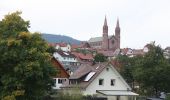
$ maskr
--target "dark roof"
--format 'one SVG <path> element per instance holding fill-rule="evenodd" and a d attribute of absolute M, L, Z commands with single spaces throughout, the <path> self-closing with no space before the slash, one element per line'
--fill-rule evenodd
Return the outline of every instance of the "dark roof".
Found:
<path fill-rule="evenodd" d="M 89 81 L 84 81 L 84 80 L 80 82 L 78 86 L 81 88 L 85 88 L 98 76 L 109 63 L 107 62 L 103 62 L 105 63 L 98 63 L 94 65 L 87 64 L 83 64 L 72 74 L 74 75 L 71 75 L 69 79 L 71 80 L 74 79 L 79 79 L 91 72 L 95 72 L 94 77 L 93 75 Z M 62 87 L 63 88 L 70 88 L 75 87 L 75 85 L 69 84 L 69 81 L 66 81 Z"/>
<path fill-rule="evenodd" d="M 67 52 L 60 50 L 55 52 L 57 52 L 57 53 L 63 57 L 64 57 L 77 58 L 72 54 L 70 53 L 72 52 Z"/>
<path fill-rule="evenodd" d="M 72 52 L 72 54 L 76 56 L 78 58 L 82 60 L 93 60 L 93 58 L 92 54 L 85 54 L 76 52 Z"/>
<path fill-rule="evenodd" d="M 56 59 L 53 57 L 51 60 L 54 66 L 55 67 L 60 70 L 62 70 L 67 77 L 68 78 L 70 76 L 64 68 L 62 64 Z M 58 73 L 57 76 L 58 78 L 59 76 L 59 75 Z M 60 76 L 60 77 L 64 77 L 65 76 Z"/>

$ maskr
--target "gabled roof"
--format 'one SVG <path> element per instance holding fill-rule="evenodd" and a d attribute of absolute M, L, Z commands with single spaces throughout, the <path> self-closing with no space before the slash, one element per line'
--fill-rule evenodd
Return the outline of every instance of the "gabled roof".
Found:
<path fill-rule="evenodd" d="M 103 41 L 103 37 L 94 37 L 92 38 L 91 38 L 87 41 L 90 42 L 96 42 Z M 109 39 L 113 37 L 113 34 L 112 36 L 108 36 L 109 38 Z"/>
<path fill-rule="evenodd" d="M 72 52 L 72 54 L 76 56 L 78 58 L 82 60 L 93 60 L 93 58 L 92 54 L 85 54 L 76 52 Z"/>
<path fill-rule="evenodd" d="M 61 51 L 63 50 L 59 50 L 54 53 L 57 53 L 63 57 L 76 58 L 73 54 L 70 53 L 72 52 Z"/>
<path fill-rule="evenodd" d="M 115 55 L 114 51 L 109 50 L 111 51 L 107 50 L 108 51 L 102 50 L 101 50 L 99 51 L 98 52 L 98 53 L 102 53 L 104 56 L 109 57 L 114 57 Z"/>
<path fill-rule="evenodd" d="M 62 43 L 56 43 L 56 45 L 59 45 L 61 47 L 66 47 L 68 44 L 64 42 L 60 42 Z"/>
<path fill-rule="evenodd" d="M 71 75 L 69 79 L 72 80 L 79 80 L 85 76 L 86 76 L 91 72 L 95 72 L 95 74 L 88 80 L 90 81 L 87 81 L 81 80 L 79 84 L 78 82 L 78 86 L 83 89 L 84 89 L 92 82 L 93 82 L 94 79 L 108 66 L 112 66 L 112 68 L 116 75 L 120 77 L 121 81 L 129 88 L 130 91 L 131 89 L 129 86 L 121 76 L 116 70 L 110 62 L 105 62 L 103 63 L 98 63 L 93 65 L 87 64 L 83 64 L 72 74 L 74 75 Z M 70 82 L 68 81 L 61 87 L 64 88 L 72 88 L 76 86 L 68 83 Z"/>
<path fill-rule="evenodd" d="M 68 78 L 70 76 L 64 68 L 62 64 L 56 59 L 53 57 L 51 60 L 51 61 L 55 68 L 58 68 L 56 69 L 60 71 L 60 73 L 55 76 L 57 77 L 61 77 L 59 78 L 67 77 Z"/>

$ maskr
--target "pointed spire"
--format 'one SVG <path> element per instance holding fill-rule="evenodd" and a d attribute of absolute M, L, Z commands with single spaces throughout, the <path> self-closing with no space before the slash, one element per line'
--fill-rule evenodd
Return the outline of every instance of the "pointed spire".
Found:
<path fill-rule="evenodd" d="M 105 18 L 103 28 L 103 32 L 104 34 L 108 34 L 108 29 L 106 16 L 105 14 Z"/>
<path fill-rule="evenodd" d="M 117 22 L 116 27 L 119 27 L 119 19 L 117 17 Z"/>
<path fill-rule="evenodd" d="M 107 19 L 105 14 L 104 26 L 107 26 Z"/>

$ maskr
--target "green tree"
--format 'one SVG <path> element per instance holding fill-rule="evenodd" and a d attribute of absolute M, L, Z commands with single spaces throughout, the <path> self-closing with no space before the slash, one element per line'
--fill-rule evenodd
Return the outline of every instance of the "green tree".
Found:
<path fill-rule="evenodd" d="M 133 69 L 134 64 L 133 66 L 133 59 L 135 58 L 129 58 L 128 56 L 124 55 L 118 55 L 118 58 L 117 56 L 116 60 L 119 64 L 119 71 L 120 73 L 129 85 L 133 88 L 134 88 L 134 78 L 132 73 Z"/>
<path fill-rule="evenodd" d="M 5 15 L 4 20 L 3 18 L 1 22 L 0 20 L 0 31 L 1 35 L 0 33 L 1 38 L 6 38 L 11 36 L 15 36 L 20 32 L 25 31 L 23 32 L 28 32 L 28 28 L 30 27 L 29 25 L 29 21 L 25 21 L 25 20 L 21 18 L 20 14 L 22 13 L 18 11 L 14 12 L 16 13 L 10 13 L 12 14 Z"/>
<path fill-rule="evenodd" d="M 0 99 L 3 100 L 41 100 L 43 96 L 47 95 L 53 84 L 52 77 L 55 73 L 55 69 L 54 68 L 50 62 L 52 53 L 48 52 L 51 51 L 47 43 L 42 39 L 40 34 L 38 33 L 33 33 L 28 32 L 29 22 L 27 21 L 23 21 L 25 20 L 20 17 L 21 12 L 17 12 L 10 14 L 6 15 L 4 19 L 0 22 Z"/>
<path fill-rule="evenodd" d="M 170 81 L 170 64 L 169 64 L 167 59 L 163 56 L 163 51 L 160 46 L 155 46 L 155 44 L 151 44 L 149 48 L 149 52 L 143 56 L 143 58 L 137 61 L 136 61 L 134 73 L 134 76 L 136 80 L 139 84 L 141 90 L 145 90 L 143 91 L 148 95 L 153 95 L 158 96 L 160 91 L 169 92 L 170 92 L 170 85 L 169 87 Z"/>
<path fill-rule="evenodd" d="M 104 62 L 108 59 L 101 53 L 97 53 L 94 58 L 95 62 Z"/>

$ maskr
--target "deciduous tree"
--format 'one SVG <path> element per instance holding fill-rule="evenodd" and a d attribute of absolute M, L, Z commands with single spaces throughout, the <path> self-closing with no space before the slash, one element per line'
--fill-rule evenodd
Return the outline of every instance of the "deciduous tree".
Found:
<path fill-rule="evenodd" d="M 0 22 L 0 99 L 3 100 L 41 100 L 43 96 L 47 95 L 49 89 L 50 90 L 51 89 L 51 85 L 53 84 L 51 76 L 55 74 L 55 70 L 51 63 L 50 64 L 51 54 L 48 45 L 41 37 L 42 36 L 38 33 L 32 33 L 28 32 L 29 23 L 28 21 L 24 21 L 21 16 L 20 17 L 21 12 L 17 12 L 6 15 L 5 18 L 1 21 Z"/>
<path fill-rule="evenodd" d="M 149 48 L 149 52 L 146 54 L 144 56 L 140 61 L 139 59 L 135 66 L 134 76 L 137 81 L 138 81 L 140 88 L 144 90 L 149 95 L 154 95 L 158 96 L 160 91 L 166 92 L 170 92 L 170 64 L 169 64 L 167 59 L 164 57 L 162 48 L 159 46 L 155 46 L 155 44 L 151 44 Z"/>

